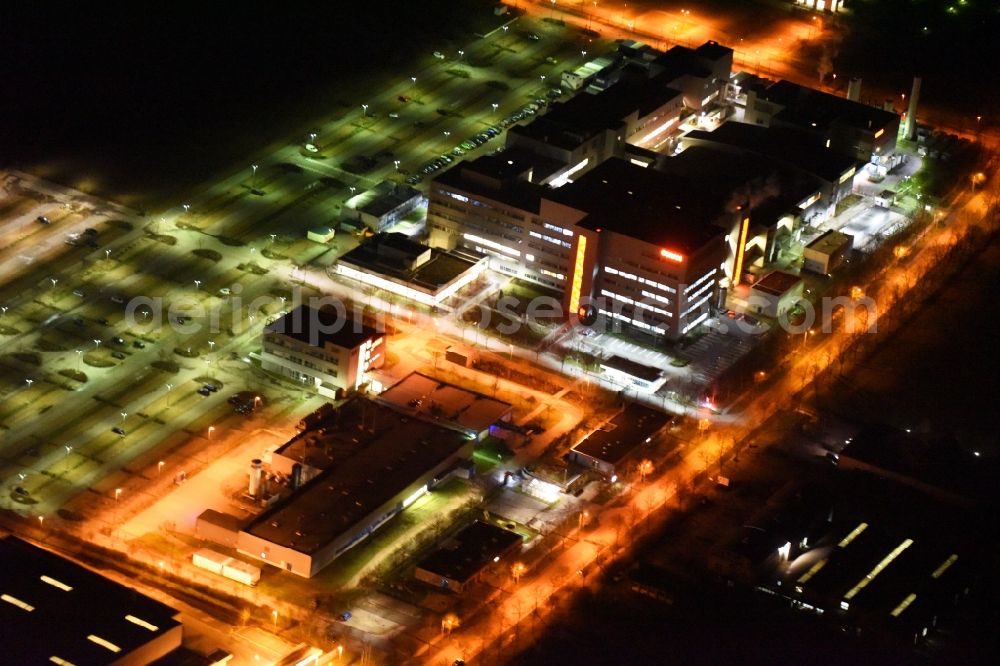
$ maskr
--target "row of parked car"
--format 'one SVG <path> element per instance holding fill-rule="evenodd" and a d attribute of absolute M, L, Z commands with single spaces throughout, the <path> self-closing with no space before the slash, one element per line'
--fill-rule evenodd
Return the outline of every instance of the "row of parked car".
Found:
<path fill-rule="evenodd" d="M 421 182 L 424 176 L 428 176 L 452 163 L 456 157 L 460 157 L 484 144 L 493 138 L 499 136 L 503 130 L 516 123 L 534 115 L 550 104 L 550 100 L 542 98 L 537 98 L 516 112 L 500 121 L 497 125 L 490 126 L 485 130 L 463 141 L 450 152 L 442 154 L 426 163 L 420 168 L 419 172 L 408 177 L 406 182 L 412 185 Z M 553 88 L 546 94 L 551 100 L 563 95 L 564 91 L 560 88 Z"/>

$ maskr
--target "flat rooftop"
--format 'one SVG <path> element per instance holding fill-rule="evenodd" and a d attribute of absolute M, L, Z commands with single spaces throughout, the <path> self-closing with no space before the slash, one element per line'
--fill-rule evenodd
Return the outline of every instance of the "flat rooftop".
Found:
<path fill-rule="evenodd" d="M 354 349 L 364 342 L 382 336 L 380 332 L 346 316 L 335 308 L 322 308 L 318 309 L 302 304 L 265 327 L 265 332 L 284 335 L 312 346 L 322 347 L 328 344 L 341 348 Z"/>
<path fill-rule="evenodd" d="M 817 146 L 814 139 L 795 129 L 783 127 L 764 127 L 729 120 L 713 131 L 703 130 L 693 130 L 686 135 L 684 140 L 695 140 L 713 143 L 753 153 L 814 175 L 828 182 L 836 182 L 856 164 L 855 160 L 836 151 Z"/>
<path fill-rule="evenodd" d="M 799 284 L 803 280 L 800 276 L 787 272 L 775 270 L 768 274 L 763 278 L 752 285 L 752 289 L 774 296 L 781 296 L 792 289 Z"/>
<path fill-rule="evenodd" d="M 500 154 L 480 157 L 469 162 L 463 162 L 437 176 L 434 180 L 431 194 L 435 194 L 435 189 L 455 189 L 488 200 L 533 213 L 538 213 L 542 193 L 545 189 L 536 183 L 539 178 L 526 179 L 526 175 L 532 168 L 532 163 L 521 150 L 519 157 L 502 158 Z"/>
<path fill-rule="evenodd" d="M 436 290 L 445 286 L 476 265 L 476 261 L 456 253 L 429 248 L 413 241 L 405 241 L 410 245 L 416 247 L 406 248 L 401 240 L 387 238 L 401 234 L 378 234 L 341 257 L 338 261 L 366 272 L 397 279 L 428 290 Z M 430 250 L 430 258 L 412 269 L 404 257 L 418 251 L 418 247 L 420 252 Z M 388 242 L 404 256 L 394 254 L 389 255 L 378 252 L 378 245 L 382 242 Z"/>
<path fill-rule="evenodd" d="M 376 217 L 381 217 L 387 213 L 422 196 L 419 190 L 391 181 L 382 181 L 373 188 L 356 195 L 347 201 L 347 206 L 354 209 Z"/>
<path fill-rule="evenodd" d="M 824 129 L 834 124 L 841 124 L 865 131 L 875 132 L 899 121 L 899 115 L 873 106 L 850 100 L 846 98 L 799 85 L 786 80 L 781 80 L 766 89 L 761 95 L 764 99 L 781 105 L 785 107 L 775 117 L 800 127 Z"/>
<path fill-rule="evenodd" d="M 293 443 L 277 450 L 292 459 L 308 450 L 329 449 L 328 462 L 321 473 L 300 489 L 257 517 L 244 531 L 276 544 L 309 554 L 325 546 L 375 510 L 401 493 L 416 480 L 458 452 L 469 443 L 465 436 L 453 430 L 399 412 L 392 408 L 357 396 L 330 412 L 328 418 L 315 424 L 311 442 L 306 436 L 310 431 L 297 435 Z"/>
<path fill-rule="evenodd" d="M 845 245 L 853 241 L 853 236 L 836 230 L 829 230 L 806 245 L 807 249 L 826 254 L 830 254 L 835 252 Z"/>
<path fill-rule="evenodd" d="M 621 356 L 614 355 L 609 358 L 601 361 L 600 364 L 605 367 L 617 370 L 648 382 L 653 382 L 660 378 L 663 374 L 660 369 L 642 364 Z"/>
<path fill-rule="evenodd" d="M 443 425 L 453 424 L 462 429 L 478 433 L 487 429 L 493 424 L 509 417 L 513 406 L 509 403 L 414 372 L 409 375 L 379 395 L 377 400 L 402 411 L 408 411 L 429 420 L 437 421 Z"/>
<path fill-rule="evenodd" d="M 969 499 L 983 499 L 991 495 L 994 487 L 988 478 L 997 472 L 996 467 L 959 445 L 955 440 L 942 436 L 933 436 L 921 433 L 910 433 L 885 426 L 871 426 L 854 436 L 850 444 L 843 449 L 842 456 L 849 457 Z"/>
<path fill-rule="evenodd" d="M 596 94 L 579 94 L 566 101 L 553 104 L 547 113 L 536 118 L 528 125 L 511 128 L 508 132 L 525 136 L 546 144 L 569 150 L 574 149 L 601 131 L 618 129 L 627 117 L 636 111 L 641 118 L 682 95 L 680 91 L 670 88 L 657 78 L 637 80 L 623 80 Z"/>
<path fill-rule="evenodd" d="M 948 505 L 892 481 L 858 472 L 839 472 L 831 487 L 814 488 L 810 492 L 821 497 L 811 503 L 812 523 L 818 527 L 809 540 L 811 548 L 781 573 L 788 588 L 800 587 L 804 598 L 838 611 L 843 600 L 852 612 L 860 611 L 884 623 L 926 622 L 930 616 L 954 605 L 954 595 L 967 585 L 981 563 L 976 554 L 977 524 L 981 519 L 961 508 Z"/>
<path fill-rule="evenodd" d="M 579 225 L 592 230 L 607 230 L 661 246 L 666 246 L 691 254 L 725 233 L 714 224 L 720 217 L 725 202 L 703 196 L 699 186 L 683 176 L 666 173 L 632 164 L 620 158 L 610 158 L 573 182 L 545 194 L 547 198 L 588 213 Z"/>
<path fill-rule="evenodd" d="M 15 537 L 0 538 L 0 643 L 3 647 L 1 661 L 6 664 L 40 664 L 58 658 L 74 664 L 110 664 L 159 637 L 181 624 L 175 619 L 179 611 L 102 576 L 71 561 Z"/>
<path fill-rule="evenodd" d="M 494 558 L 501 556 L 522 542 L 524 537 L 514 532 L 482 521 L 476 521 L 464 529 L 434 552 L 419 562 L 417 567 L 445 578 L 465 583 L 487 566 L 493 562 Z"/>
<path fill-rule="evenodd" d="M 654 410 L 637 403 L 630 403 L 623 411 L 607 422 L 574 447 L 574 450 L 595 459 L 616 465 L 629 455 L 634 449 L 656 434 L 670 423 L 671 415 Z"/>

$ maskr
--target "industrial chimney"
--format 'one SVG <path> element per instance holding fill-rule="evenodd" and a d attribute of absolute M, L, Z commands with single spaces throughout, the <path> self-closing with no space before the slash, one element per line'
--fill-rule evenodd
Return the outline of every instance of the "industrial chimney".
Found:
<path fill-rule="evenodd" d="M 860 100 L 860 96 L 862 80 L 861 78 L 856 77 L 850 79 L 847 91 L 847 99 L 857 102 Z"/>
<path fill-rule="evenodd" d="M 261 459 L 253 459 L 250 466 L 249 487 L 248 489 L 249 495 L 255 498 L 259 496 L 261 490 L 262 468 L 262 463 Z"/>
<path fill-rule="evenodd" d="M 913 141 L 916 137 L 917 125 L 917 110 L 921 85 L 921 77 L 914 77 L 911 91 L 904 132 L 906 139 Z"/>

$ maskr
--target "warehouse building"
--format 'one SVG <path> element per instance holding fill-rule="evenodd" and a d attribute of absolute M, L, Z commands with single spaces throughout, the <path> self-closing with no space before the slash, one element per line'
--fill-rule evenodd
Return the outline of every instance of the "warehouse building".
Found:
<path fill-rule="evenodd" d="M 438 588 L 460 593 L 471 583 L 478 579 L 481 573 L 490 566 L 520 551 L 524 538 L 518 533 L 481 521 L 475 521 L 418 563 L 415 570 L 415 578 Z"/>
<path fill-rule="evenodd" d="M 489 434 L 496 424 L 510 421 L 513 407 L 509 403 L 414 372 L 390 387 L 378 396 L 377 401 L 405 413 L 409 413 L 459 431 L 471 438 L 481 440 Z"/>
<path fill-rule="evenodd" d="M 592 433 L 570 450 L 569 459 L 583 467 L 597 471 L 613 482 L 629 471 L 629 463 L 634 460 L 635 454 L 663 432 L 671 422 L 671 416 L 636 403 L 631 403 L 625 409 Z"/>
<path fill-rule="evenodd" d="M 357 396 L 337 408 L 328 408 L 307 422 L 307 428 L 270 455 L 271 473 L 282 478 L 291 491 L 240 531 L 236 542 L 240 552 L 303 577 L 311 577 L 366 538 L 432 488 L 472 454 L 473 440 L 458 432 Z"/>
<path fill-rule="evenodd" d="M 771 317 L 778 317 L 783 315 L 798 304 L 803 298 L 804 282 L 800 276 L 782 271 L 772 271 L 751 286 L 751 295 L 749 301 L 749 307 L 755 312 Z"/>
<path fill-rule="evenodd" d="M 179 611 L 57 555 L 11 535 L 0 540 L 0 662 L 7 664 L 111 664 L 129 666 L 140 666 L 154 662 L 181 647 L 183 627 L 178 618 Z"/>

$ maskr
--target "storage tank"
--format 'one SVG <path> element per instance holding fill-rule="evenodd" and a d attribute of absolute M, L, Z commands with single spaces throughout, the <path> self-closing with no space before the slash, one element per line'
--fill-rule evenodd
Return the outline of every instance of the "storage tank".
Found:
<path fill-rule="evenodd" d="M 248 492 L 251 497 L 258 497 L 261 491 L 261 482 L 263 473 L 262 468 L 262 461 L 259 459 L 253 459 L 251 462 L 250 471 Z"/>
<path fill-rule="evenodd" d="M 217 574 L 222 574 L 224 567 L 233 559 L 210 549 L 200 549 L 192 555 L 192 563 L 197 567 L 211 571 Z"/>
<path fill-rule="evenodd" d="M 222 566 L 221 573 L 223 576 L 249 586 L 253 586 L 259 581 L 261 572 L 260 568 L 233 558 L 232 558 Z"/>

